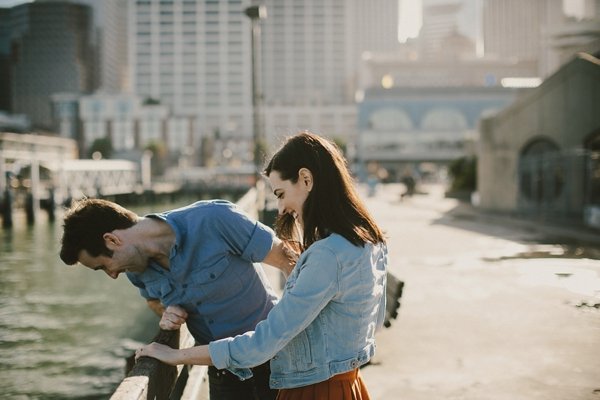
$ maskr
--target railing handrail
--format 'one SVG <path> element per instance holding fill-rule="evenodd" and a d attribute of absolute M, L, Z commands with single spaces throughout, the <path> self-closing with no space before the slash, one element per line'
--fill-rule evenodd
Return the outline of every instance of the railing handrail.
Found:
<path fill-rule="evenodd" d="M 126 377 L 117 388 L 113 395 L 111 396 L 111 400 L 125 400 L 168 399 L 171 392 L 177 380 L 181 373 L 183 366 L 174 367 L 160 362 L 156 359 L 148 357 L 142 357 L 136 363 L 132 355 L 128 360 L 128 367 L 131 367 Z M 151 341 L 168 345 L 174 348 L 184 348 L 193 346 L 195 342 L 184 323 L 184 325 L 178 330 L 171 331 L 161 330 Z"/>

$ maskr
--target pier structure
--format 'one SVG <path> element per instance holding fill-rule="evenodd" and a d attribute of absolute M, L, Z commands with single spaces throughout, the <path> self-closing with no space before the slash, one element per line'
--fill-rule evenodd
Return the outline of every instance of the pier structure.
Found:
<path fill-rule="evenodd" d="M 102 160 L 78 159 L 77 143 L 71 139 L 49 136 L 0 132 L 0 209 L 4 227 L 10 227 L 12 223 L 12 210 L 16 207 L 26 208 L 28 222 L 33 222 L 42 207 L 47 210 L 52 219 L 55 204 L 62 204 L 73 198 L 108 196 L 112 196 L 140 191 L 149 186 L 149 174 L 142 174 L 140 170 L 149 169 L 149 159 L 142 157 L 141 163 L 124 160 Z M 147 182 L 142 182 L 142 177 L 146 177 Z"/>

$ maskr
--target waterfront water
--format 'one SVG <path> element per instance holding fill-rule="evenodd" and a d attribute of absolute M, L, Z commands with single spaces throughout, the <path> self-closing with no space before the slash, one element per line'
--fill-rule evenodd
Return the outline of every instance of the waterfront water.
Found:
<path fill-rule="evenodd" d="M 101 272 L 90 271 L 82 267 L 64 265 L 58 256 L 62 228 L 59 214 L 54 224 L 41 217 L 35 226 L 27 226 L 24 216 L 16 215 L 12 230 L 0 230 L 0 399 L 108 399 L 124 376 L 125 358 L 144 342 L 149 341 L 158 330 L 158 318 L 151 313 L 137 291 L 123 275 L 115 281 Z M 152 210 L 163 210 L 175 205 L 163 205 Z M 136 208 L 136 212 L 143 214 L 150 208 Z"/>

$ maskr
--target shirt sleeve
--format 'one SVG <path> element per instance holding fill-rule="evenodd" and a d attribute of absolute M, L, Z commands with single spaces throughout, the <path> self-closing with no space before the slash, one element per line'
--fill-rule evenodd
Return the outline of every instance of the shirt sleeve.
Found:
<path fill-rule="evenodd" d="M 146 299 L 150 299 L 152 298 L 147 291 L 144 284 L 141 279 L 140 279 L 133 273 L 127 272 L 126 275 L 130 282 L 139 289 L 140 295 Z"/>
<path fill-rule="evenodd" d="M 216 233 L 227 245 L 231 252 L 250 262 L 259 262 L 264 259 L 271 249 L 275 234 L 272 229 L 263 224 L 258 221 L 252 219 L 234 204 L 230 203 L 218 203 L 212 214 L 213 221 L 212 225 L 216 228 Z"/>
<path fill-rule="evenodd" d="M 287 287 L 281 299 L 269 313 L 266 319 L 260 322 L 253 331 L 231 338 L 227 338 L 211 342 L 208 347 L 214 366 L 220 369 L 232 369 L 253 367 L 261 364 L 270 359 L 314 320 L 321 311 L 334 297 L 339 290 L 338 267 L 338 262 L 334 253 L 328 249 L 320 248 L 318 249 L 309 249 L 305 257 L 296 268 L 300 268 L 298 276 L 292 286 Z"/>

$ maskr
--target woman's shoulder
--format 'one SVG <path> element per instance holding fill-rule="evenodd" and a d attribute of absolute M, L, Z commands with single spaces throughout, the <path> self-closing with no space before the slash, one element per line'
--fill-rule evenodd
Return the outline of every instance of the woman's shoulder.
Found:
<path fill-rule="evenodd" d="M 334 233 L 314 243 L 307 249 L 320 252 L 329 252 L 338 256 L 343 254 L 349 257 L 360 257 L 362 254 L 376 252 L 385 251 L 385 243 L 379 243 L 375 244 L 368 242 L 364 243 L 362 246 L 354 244 L 340 234 Z"/>
<path fill-rule="evenodd" d="M 319 254 L 328 253 L 330 254 L 337 259 L 340 255 L 345 254 L 360 253 L 363 249 L 362 247 L 354 245 L 344 237 L 336 233 L 333 233 L 328 236 L 313 243 L 307 251 L 311 251 Z"/>

